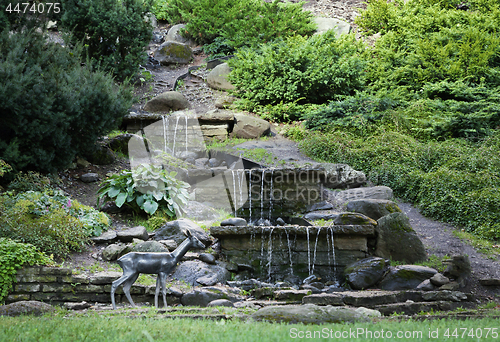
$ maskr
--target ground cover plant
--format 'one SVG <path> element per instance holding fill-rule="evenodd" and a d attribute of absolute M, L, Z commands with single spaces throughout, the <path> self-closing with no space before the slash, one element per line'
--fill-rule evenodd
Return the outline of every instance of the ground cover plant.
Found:
<path fill-rule="evenodd" d="M 205 45 L 204 50 L 213 54 L 232 53 L 237 48 L 245 46 L 251 46 L 278 38 L 296 35 L 309 35 L 314 32 L 315 26 L 311 21 L 312 17 L 310 12 L 302 11 L 302 3 L 285 3 L 278 1 L 267 2 L 259 0 L 175 0 L 169 1 L 157 0 L 153 8 L 158 19 L 164 19 L 173 24 L 178 23 L 186 23 L 186 29 L 185 34 L 191 37 L 197 42 Z"/>

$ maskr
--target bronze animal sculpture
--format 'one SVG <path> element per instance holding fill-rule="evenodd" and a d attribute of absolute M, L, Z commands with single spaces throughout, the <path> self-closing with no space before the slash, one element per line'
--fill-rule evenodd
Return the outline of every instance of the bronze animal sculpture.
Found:
<path fill-rule="evenodd" d="M 118 287 L 123 284 L 123 292 L 134 309 L 135 305 L 130 294 L 130 289 L 132 285 L 137 279 L 140 273 L 151 274 L 157 274 L 155 297 L 155 306 L 158 307 L 158 298 L 161 287 L 164 303 L 164 307 L 167 307 L 166 294 L 166 280 L 168 275 L 175 270 L 177 264 L 190 248 L 206 249 L 205 245 L 187 230 L 185 233 L 187 237 L 172 253 L 164 253 L 130 252 L 119 258 L 117 262 L 123 270 L 123 275 L 112 283 L 111 290 L 111 297 L 113 309 L 116 309 L 115 300 L 115 292 Z"/>

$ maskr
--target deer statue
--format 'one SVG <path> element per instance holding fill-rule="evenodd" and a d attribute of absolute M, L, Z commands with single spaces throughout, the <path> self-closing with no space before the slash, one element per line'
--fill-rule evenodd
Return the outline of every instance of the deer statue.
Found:
<path fill-rule="evenodd" d="M 205 249 L 207 247 L 188 230 L 187 229 L 184 233 L 188 238 L 181 243 L 172 253 L 164 252 L 130 252 L 119 258 L 117 262 L 123 270 L 123 275 L 112 283 L 111 290 L 111 297 L 113 309 L 116 309 L 115 300 L 115 292 L 118 287 L 123 284 L 123 290 L 130 304 L 135 308 L 135 305 L 130 294 L 130 289 L 132 285 L 137 279 L 140 273 L 151 274 L 157 274 L 155 297 L 155 306 L 158 307 L 158 301 L 160 286 L 163 294 L 164 307 L 167 307 L 166 294 L 166 280 L 168 275 L 174 271 L 178 262 L 186 253 L 191 248 Z"/>

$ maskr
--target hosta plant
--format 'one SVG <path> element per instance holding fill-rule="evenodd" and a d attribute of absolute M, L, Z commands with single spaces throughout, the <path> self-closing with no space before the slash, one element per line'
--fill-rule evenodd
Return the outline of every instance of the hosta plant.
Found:
<path fill-rule="evenodd" d="M 137 213 L 144 212 L 152 216 L 158 210 L 162 211 L 170 217 L 174 217 L 177 212 L 182 212 L 182 207 L 187 204 L 189 195 L 187 191 L 189 184 L 175 178 L 176 173 L 163 170 L 160 166 L 150 165 L 141 165 L 132 170 L 125 170 L 118 174 L 114 174 L 104 181 L 98 191 L 98 207 L 109 201 L 114 201 L 117 207 L 121 207 L 125 205 Z"/>

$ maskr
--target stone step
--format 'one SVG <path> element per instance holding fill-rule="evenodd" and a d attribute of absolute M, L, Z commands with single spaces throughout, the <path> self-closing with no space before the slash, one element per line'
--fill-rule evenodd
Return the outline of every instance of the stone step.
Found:
<path fill-rule="evenodd" d="M 402 303 L 395 303 L 375 306 L 374 309 L 380 311 L 383 315 L 388 316 L 394 314 L 398 314 L 413 315 L 423 312 L 450 311 L 461 307 L 465 309 L 473 308 L 477 306 L 477 304 L 472 302 L 459 302 L 447 301 L 425 302 L 415 302 L 409 301 Z"/>
<path fill-rule="evenodd" d="M 425 292 L 412 290 L 404 291 L 391 291 L 376 290 L 372 291 L 348 291 L 342 292 L 314 294 L 302 297 L 302 304 L 330 305 L 335 306 L 349 305 L 350 306 L 374 308 L 381 305 L 386 305 L 400 303 L 431 302 L 448 302 L 463 303 L 470 302 L 473 298 L 459 291 L 431 291 Z"/>

